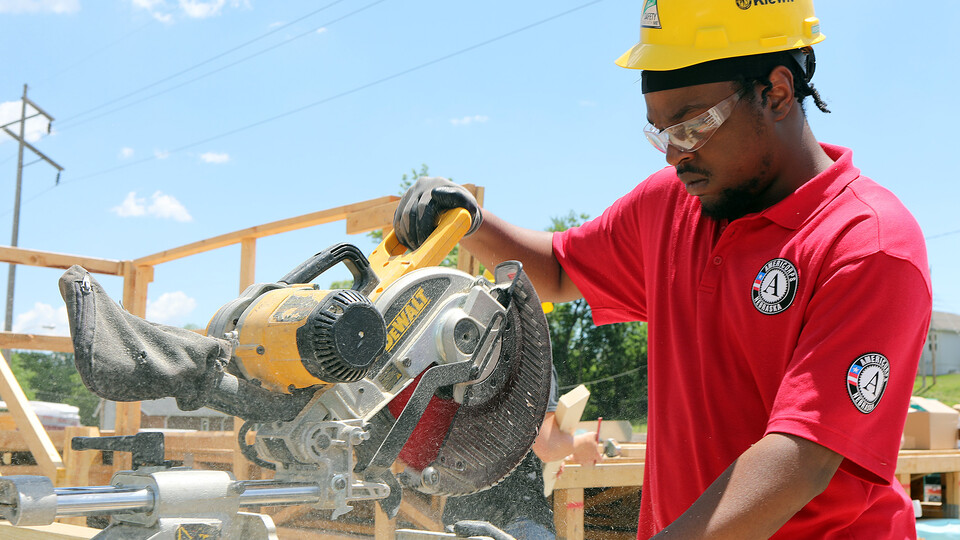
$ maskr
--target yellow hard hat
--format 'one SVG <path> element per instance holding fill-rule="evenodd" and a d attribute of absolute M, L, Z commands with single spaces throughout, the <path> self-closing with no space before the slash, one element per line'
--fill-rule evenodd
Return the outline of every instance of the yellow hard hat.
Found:
<path fill-rule="evenodd" d="M 644 0 L 641 22 L 640 41 L 616 61 L 619 66 L 634 69 L 661 71 L 673 70 L 713 60 L 803 48 L 822 41 L 825 37 L 820 31 L 819 19 L 814 15 L 813 0 L 662 0 Z"/>

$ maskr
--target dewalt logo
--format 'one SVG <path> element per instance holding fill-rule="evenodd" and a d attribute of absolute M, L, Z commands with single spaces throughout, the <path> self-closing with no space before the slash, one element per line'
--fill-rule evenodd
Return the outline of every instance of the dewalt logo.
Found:
<path fill-rule="evenodd" d="M 387 326 L 387 338 L 385 351 L 389 352 L 401 339 L 408 330 L 416 321 L 428 305 L 430 304 L 431 300 L 426 294 L 423 287 L 419 287 L 410 297 Z"/>

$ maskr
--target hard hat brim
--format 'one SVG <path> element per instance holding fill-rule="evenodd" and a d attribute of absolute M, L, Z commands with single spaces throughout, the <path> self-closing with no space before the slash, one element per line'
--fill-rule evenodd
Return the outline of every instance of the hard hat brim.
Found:
<path fill-rule="evenodd" d="M 760 48 L 754 43 L 733 44 L 723 48 L 700 49 L 681 46 L 673 47 L 661 44 L 650 44 L 639 42 L 618 58 L 615 62 L 618 66 L 630 69 L 665 71 L 678 69 L 701 63 L 719 59 L 760 54 L 807 47 L 823 41 L 826 36 L 819 32 L 813 39 L 800 38 L 791 40 L 785 39 L 775 45 Z"/>

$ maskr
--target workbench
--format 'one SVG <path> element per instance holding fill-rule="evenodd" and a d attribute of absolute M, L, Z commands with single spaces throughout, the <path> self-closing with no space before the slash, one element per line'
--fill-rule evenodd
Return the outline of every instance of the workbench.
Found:
<path fill-rule="evenodd" d="M 960 518 L 960 450 L 901 450 L 898 457 L 896 476 L 912 499 L 923 500 L 923 477 L 930 474 L 939 473 L 941 485 L 941 503 L 922 503 L 923 517 Z"/>
<path fill-rule="evenodd" d="M 644 456 L 646 445 L 642 443 L 621 443 L 621 456 L 608 458 L 592 467 L 585 467 L 577 464 L 565 463 L 554 487 L 553 499 L 554 519 L 558 540 L 582 540 L 584 536 L 584 511 L 591 506 L 605 502 L 612 496 L 621 497 L 628 493 L 638 491 L 643 483 Z M 606 488 L 600 495 L 590 500 L 585 500 L 584 493 L 586 488 Z M 616 538 L 615 534 L 607 536 L 611 538 Z M 637 516 L 633 516 L 634 524 Z M 631 536 L 635 538 L 635 530 Z"/>

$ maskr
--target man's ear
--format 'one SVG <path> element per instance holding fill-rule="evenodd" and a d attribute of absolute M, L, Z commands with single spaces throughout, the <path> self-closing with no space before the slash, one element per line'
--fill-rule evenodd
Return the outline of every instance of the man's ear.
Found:
<path fill-rule="evenodd" d="M 793 73 L 786 67 L 781 65 L 774 68 L 769 75 L 769 80 L 772 86 L 767 92 L 767 101 L 776 122 L 786 117 L 793 107 L 797 105 L 794 94 L 794 82 Z"/>

